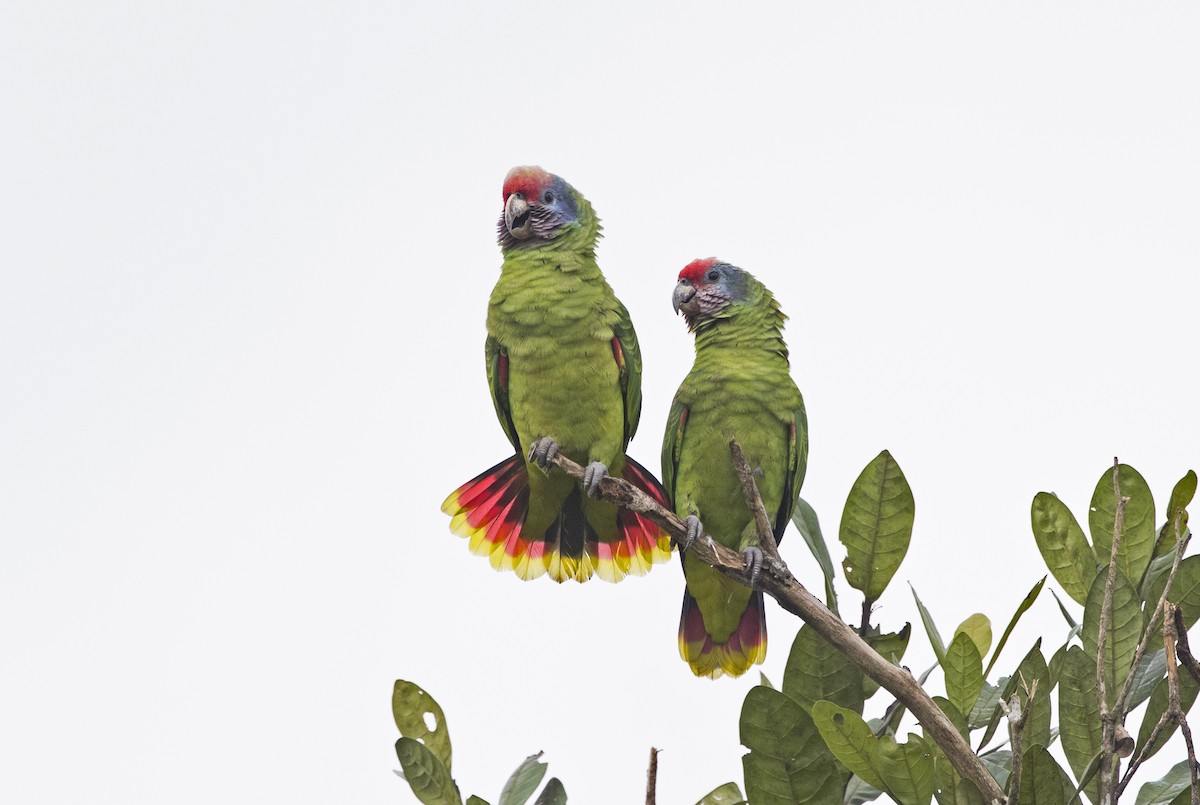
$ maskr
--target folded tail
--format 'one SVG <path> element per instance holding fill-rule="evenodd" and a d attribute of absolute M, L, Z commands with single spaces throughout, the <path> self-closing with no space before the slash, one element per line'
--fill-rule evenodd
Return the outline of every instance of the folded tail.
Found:
<path fill-rule="evenodd" d="M 669 535 L 642 515 L 623 509 L 618 509 L 616 534 L 607 540 L 599 536 L 586 517 L 585 508 L 589 505 L 575 486 L 563 502 L 559 514 L 543 534 L 531 534 L 524 531 L 530 491 L 527 464 L 522 456 L 514 455 L 459 487 L 442 503 L 442 510 L 451 516 L 451 531 L 468 539 L 471 552 L 488 557 L 494 569 L 512 571 L 525 581 L 548 573 L 557 583 L 570 579 L 583 583 L 595 575 L 614 583 L 629 575 L 645 575 L 654 564 L 669 559 L 671 551 Z M 622 476 L 665 506 L 666 498 L 661 486 L 648 471 L 628 458 Z"/>
<path fill-rule="evenodd" d="M 715 643 L 705 626 L 702 614 L 695 598 L 685 588 L 679 631 L 679 645 L 681 657 L 687 662 L 696 676 L 716 679 L 725 674 L 735 677 L 740 676 L 752 666 L 763 662 L 766 655 L 767 640 L 763 592 L 753 591 L 737 626 L 724 643 Z"/>

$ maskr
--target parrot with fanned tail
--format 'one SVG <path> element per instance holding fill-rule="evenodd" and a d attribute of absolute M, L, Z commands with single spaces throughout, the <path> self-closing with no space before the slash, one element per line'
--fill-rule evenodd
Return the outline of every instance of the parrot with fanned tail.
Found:
<path fill-rule="evenodd" d="M 674 510 L 689 528 L 681 550 L 686 584 L 679 630 L 679 653 L 698 677 L 738 676 L 766 658 L 766 629 L 763 593 L 741 584 L 688 554 L 685 549 L 702 534 L 742 554 L 753 577 L 761 567 L 762 557 L 753 514 L 745 502 L 740 482 L 731 462 L 730 440 L 737 439 L 752 470 L 777 541 L 787 526 L 805 474 L 808 449 L 807 421 L 802 396 L 790 375 L 787 347 L 781 335 L 785 317 L 771 292 L 748 272 L 714 258 L 692 261 L 679 274 L 672 302 L 695 335 L 695 361 L 678 390 L 669 413 L 662 451 L 662 478 Z"/>
<path fill-rule="evenodd" d="M 629 575 L 642 575 L 671 555 L 670 537 L 650 520 L 597 498 L 600 481 L 607 474 L 623 477 L 665 505 L 666 497 L 654 476 L 624 453 L 637 428 L 641 405 L 641 354 L 630 316 L 597 267 L 594 249 L 602 227 L 589 202 L 566 181 L 537 167 L 518 167 L 509 172 L 503 184 L 503 208 L 498 225 L 503 264 L 488 307 L 485 361 L 494 410 L 516 454 L 454 490 L 442 505 L 454 532 L 468 539 L 471 552 L 488 557 L 496 570 L 511 570 L 526 581 L 546 574 L 559 583 L 568 579 L 583 582 L 595 575 L 614 583 Z M 587 467 L 582 485 L 563 472 L 549 472 L 550 462 L 560 453 Z"/>

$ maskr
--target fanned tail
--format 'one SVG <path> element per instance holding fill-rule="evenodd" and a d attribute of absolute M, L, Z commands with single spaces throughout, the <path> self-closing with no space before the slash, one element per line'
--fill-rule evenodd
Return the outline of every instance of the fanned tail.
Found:
<path fill-rule="evenodd" d="M 524 526 L 529 504 L 529 482 L 527 466 L 522 456 L 516 454 L 460 486 L 443 501 L 442 510 L 451 517 L 451 531 L 468 539 L 471 552 L 487 557 L 495 570 L 511 570 L 525 581 L 547 574 L 557 582 L 572 580 L 583 583 L 595 575 L 614 583 L 629 575 L 645 575 L 654 564 L 668 560 L 672 551 L 669 536 L 650 520 L 632 511 L 618 509 L 616 535 L 611 539 L 601 539 L 586 517 L 584 498 L 577 487 L 564 500 L 559 514 L 542 535 L 526 533 Z M 666 496 L 656 479 L 632 459 L 626 459 L 623 477 L 666 507 Z"/>
<path fill-rule="evenodd" d="M 736 628 L 724 643 L 716 644 L 708 633 L 697 600 L 685 589 L 679 631 L 679 646 L 681 657 L 687 662 L 696 676 L 716 679 L 726 673 L 733 677 L 740 676 L 752 666 L 763 662 L 766 654 L 767 641 L 763 593 L 757 590 L 752 594 Z"/>
<path fill-rule="evenodd" d="M 521 532 L 528 508 L 529 484 L 526 466 L 522 456 L 514 455 L 465 483 L 447 497 L 440 508 L 452 518 L 450 527 L 453 532 L 469 540 L 469 548 L 474 554 L 488 557 L 493 567 L 498 570 L 511 570 L 524 580 L 536 578 L 546 572 L 545 541 L 540 539 L 530 539 Z"/>
<path fill-rule="evenodd" d="M 666 561 L 671 557 L 671 544 L 669 535 L 656 524 L 644 516 L 627 509 L 618 509 L 618 534 L 616 539 L 610 542 L 597 542 L 594 549 L 597 560 L 596 572 L 604 580 L 616 583 L 628 575 L 642 576 L 649 572 L 654 564 Z M 621 477 L 643 491 L 665 508 L 669 507 L 664 489 L 654 476 L 633 459 L 627 457 Z"/>

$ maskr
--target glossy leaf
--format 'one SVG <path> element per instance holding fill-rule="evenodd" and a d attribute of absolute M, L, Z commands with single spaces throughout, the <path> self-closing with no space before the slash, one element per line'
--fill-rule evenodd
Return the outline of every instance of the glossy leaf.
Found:
<path fill-rule="evenodd" d="M 1108 703 L 1113 703 L 1131 670 L 1132 660 L 1142 632 L 1143 623 L 1139 600 L 1135 589 L 1123 572 L 1117 570 L 1114 582 L 1109 630 L 1105 643 L 1104 670 Z M 1084 648 L 1089 657 L 1096 657 L 1102 604 L 1108 571 L 1106 567 L 1097 573 L 1086 603 L 1081 637 Z"/>
<path fill-rule="evenodd" d="M 1058 688 L 1058 708 L 1060 736 L 1064 753 L 1077 780 L 1081 778 L 1098 752 L 1101 744 L 1101 726 L 1096 688 L 1096 673 L 1094 661 L 1079 646 L 1071 646 L 1064 656 Z M 1087 791 L 1089 798 L 1094 802 L 1098 801 L 1096 790 L 1098 782 L 1094 779 Z"/>
<path fill-rule="evenodd" d="M 535 801 L 534 805 L 566 805 L 567 799 L 565 788 L 559 779 L 555 777 L 550 779 L 540 794 Z M 727 800 L 731 803 L 735 803 L 739 800 Z"/>
<path fill-rule="evenodd" d="M 1141 788 L 1135 801 L 1135 805 L 1170 805 L 1179 794 L 1190 789 L 1191 783 L 1191 773 L 1186 759 L 1173 767 L 1159 780 L 1147 783 Z"/>
<path fill-rule="evenodd" d="M 1154 553 L 1156 557 L 1174 552 L 1178 539 L 1183 537 L 1187 532 L 1188 514 L 1186 510 L 1190 504 L 1197 490 L 1197 474 L 1190 470 L 1175 486 L 1169 500 L 1164 523 L 1159 532 Z"/>
<path fill-rule="evenodd" d="M 967 716 L 968 725 L 971 730 L 988 724 L 995 714 L 999 713 L 998 705 L 1005 685 L 1007 685 L 1009 678 L 1003 677 L 999 680 L 1001 685 L 993 686 L 985 681 L 982 690 L 971 711 Z"/>
<path fill-rule="evenodd" d="M 887 787 L 878 767 L 878 743 L 869 727 L 859 714 L 826 701 L 821 701 L 813 704 L 812 719 L 826 745 L 836 758 L 848 769 L 874 787 L 885 791 Z"/>
<path fill-rule="evenodd" d="M 861 473 L 849 493 L 842 517 L 839 539 L 847 549 L 847 557 L 842 563 L 847 582 L 856 589 L 860 590 L 869 601 L 877 600 L 887 586 L 905 556 L 911 537 L 915 513 L 915 504 L 911 490 L 899 466 L 885 449 Z"/>
<path fill-rule="evenodd" d="M 981 761 L 1002 788 L 1006 788 L 1008 780 L 1011 774 L 1012 762 L 1012 752 L 1007 749 L 991 751 L 979 756 Z"/>
<path fill-rule="evenodd" d="M 1017 801 L 1034 805 L 1066 805 L 1068 791 L 1064 789 L 1062 771 L 1057 763 L 1045 748 L 1039 744 L 1033 744 L 1023 753 L 1023 769 Z"/>
<path fill-rule="evenodd" d="M 1121 495 L 1128 498 L 1118 552 L 1117 565 L 1130 581 L 1139 585 L 1152 557 L 1157 534 L 1153 500 L 1150 490 L 1142 476 L 1130 466 L 1122 464 L 1117 469 Z M 1110 557 L 1117 505 L 1113 485 L 1113 470 L 1109 469 L 1102 475 L 1095 488 L 1089 514 L 1089 525 L 1099 565 L 1107 565 Z"/>
<path fill-rule="evenodd" d="M 511 775 L 503 788 L 498 801 L 498 805 L 524 805 L 536 790 L 547 772 L 548 764 L 540 762 L 541 751 L 526 758 Z"/>
<path fill-rule="evenodd" d="M 923 624 L 928 636 L 939 665 L 944 664 L 946 649 L 941 636 L 930 614 L 919 597 L 915 589 L 910 582 L 910 587 Z"/>
<path fill-rule="evenodd" d="M 799 629 L 785 667 L 782 688 L 783 692 L 801 705 L 807 711 L 811 711 L 814 701 L 827 700 L 862 714 L 864 702 L 863 673 L 844 655 L 806 624 Z"/>
<path fill-rule="evenodd" d="M 837 765 L 809 716 L 799 704 L 782 693 L 759 686 L 751 689 L 744 702 L 740 720 L 740 741 L 751 751 L 742 757 L 747 799 L 758 805 L 787 805 L 791 803 L 806 803 L 810 805 L 840 805 L 846 775 Z"/>
<path fill-rule="evenodd" d="M 1200 617 L 1200 555 L 1194 555 L 1183 558 L 1167 599 L 1180 607 L 1186 627 L 1190 629 Z M 1151 586 L 1146 597 L 1147 605 L 1152 607 L 1157 605 L 1170 572 L 1163 572 Z"/>
<path fill-rule="evenodd" d="M 392 709 L 394 720 L 402 736 L 420 741 L 439 759 L 448 774 L 452 769 L 451 745 L 448 730 L 442 709 L 432 697 L 416 684 L 403 680 L 395 680 L 392 701 Z"/>
<path fill-rule="evenodd" d="M 1065 592 L 1078 603 L 1084 603 L 1097 563 L 1094 552 L 1077 520 L 1067 507 L 1054 494 L 1040 491 L 1033 499 L 1031 514 L 1032 527 L 1036 543 L 1048 568 Z"/>
<path fill-rule="evenodd" d="M 816 512 L 804 498 L 797 498 L 792 516 L 792 520 L 816 560 L 823 573 L 827 606 L 836 614 L 838 610 L 837 596 L 833 586 L 834 570 L 831 557 L 821 530 Z"/>
<path fill-rule="evenodd" d="M 1045 583 L 1047 577 L 1043 576 L 1031 589 L 1019 605 L 1003 633 L 989 662 L 984 671 L 985 679 L 991 671 L 1006 644 L 1011 633 L 1022 616 L 1032 605 L 1038 597 Z"/>
<path fill-rule="evenodd" d="M 425 805 L 461 805 L 461 797 L 448 771 L 438 757 L 425 745 L 414 739 L 402 736 L 395 745 L 396 752 L 403 771 L 403 776 L 410 786 L 415 796 Z"/>
<path fill-rule="evenodd" d="M 1147 705 L 1138 734 L 1137 743 L 1139 750 L 1146 752 L 1148 757 L 1155 755 L 1175 733 L 1178 726 L 1173 720 L 1168 722 L 1153 745 L 1148 748 L 1144 748 L 1154 727 L 1167 709 L 1169 692 L 1167 679 L 1163 677 L 1156 685 Z M 1178 673 L 1181 710 L 1186 714 L 1197 699 L 1198 685 L 1188 673 Z"/>
<path fill-rule="evenodd" d="M 962 714 L 971 712 L 984 684 L 981 656 L 974 642 L 968 634 L 960 632 L 955 636 L 947 650 L 944 666 L 945 681 L 948 698 Z"/>
<path fill-rule="evenodd" d="M 746 805 L 746 801 L 736 783 L 730 782 L 718 787 L 699 800 L 695 805 Z"/>
<path fill-rule="evenodd" d="M 1165 651 L 1161 648 L 1155 649 L 1151 648 L 1142 658 L 1133 674 L 1134 680 L 1125 706 L 1127 711 L 1131 711 L 1147 700 L 1152 694 L 1159 681 L 1165 677 L 1166 671 L 1166 662 Z"/>
<path fill-rule="evenodd" d="M 984 615 L 980 613 L 973 613 L 955 628 L 955 635 L 962 633 L 967 634 L 974 643 L 981 658 L 986 656 L 992 641 L 992 632 L 990 620 Z"/>

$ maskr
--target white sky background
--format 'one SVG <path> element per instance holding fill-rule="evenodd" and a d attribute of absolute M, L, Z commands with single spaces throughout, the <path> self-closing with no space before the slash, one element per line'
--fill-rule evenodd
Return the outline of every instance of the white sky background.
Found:
<path fill-rule="evenodd" d="M 669 306 L 676 272 L 692 258 L 715 255 L 755 272 L 783 301 L 794 375 L 808 402 L 812 450 L 804 490 L 834 544 L 844 498 L 859 470 L 884 447 L 900 461 L 918 501 L 914 544 L 875 616 L 888 629 L 915 622 L 908 664 L 923 669 L 933 657 L 905 582 L 915 585 L 945 634 L 975 610 L 991 616 L 997 634 L 1043 571 L 1028 522 L 1033 494 L 1052 489 L 1084 520 L 1093 485 L 1116 454 L 1147 476 L 1161 513 L 1172 483 L 1200 462 L 1196 336 L 1200 202 L 1200 9 L 1190 4 L 1043 3 L 731 4 L 590 8 L 568 4 L 36 3 L 0 7 L 0 451 L 0 799 L 13 802 L 415 802 L 394 769 L 391 681 L 416 680 L 446 707 L 460 788 L 494 801 L 509 771 L 540 748 L 575 803 L 641 802 L 649 746 L 660 746 L 659 802 L 685 804 L 742 773 L 736 715 L 757 674 L 714 682 L 692 678 L 675 647 L 682 578 L 675 563 L 618 585 L 523 583 L 470 555 L 437 507 L 448 491 L 509 453 L 488 397 L 482 357 L 486 300 L 501 264 L 494 233 L 504 172 L 530 162 L 562 175 L 592 201 L 606 225 L 599 263 L 631 312 L 645 353 L 644 417 L 630 454 L 655 470 L 668 401 L 692 362 L 692 340 Z M 1040 633 L 1052 651 L 1067 629 L 1045 592 L 1012 639 L 999 667 L 1010 670 Z M 797 622 L 771 605 L 767 675 L 778 682 Z M 783 551 L 804 582 L 819 588 L 819 574 L 794 531 Z M 1178 743 L 1164 753 L 1149 780 L 1183 757 Z M 859 598 L 839 583 L 846 616 L 856 619 Z"/>

